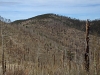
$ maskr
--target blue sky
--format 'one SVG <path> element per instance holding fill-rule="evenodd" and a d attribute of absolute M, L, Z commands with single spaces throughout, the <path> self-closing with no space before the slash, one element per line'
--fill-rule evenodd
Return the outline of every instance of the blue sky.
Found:
<path fill-rule="evenodd" d="M 22 19 L 25 19 L 33 17 L 41 14 L 50 13 L 60 14 L 61 15 L 70 17 L 79 19 L 83 20 L 88 19 L 92 20 L 96 19 L 100 19 L 100 0 L 8 0 L 10 1 L 6 0 L 0 0 L 0 15 L 5 18 L 10 19 L 11 19 L 11 21 Z"/>

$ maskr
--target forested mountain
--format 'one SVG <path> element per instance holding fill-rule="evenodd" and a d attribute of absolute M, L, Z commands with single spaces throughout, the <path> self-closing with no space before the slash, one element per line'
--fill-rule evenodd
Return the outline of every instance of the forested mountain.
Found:
<path fill-rule="evenodd" d="M 2 51 L 4 48 L 4 51 L 5 55 L 4 60 L 6 60 L 6 73 L 8 73 L 8 75 L 12 75 L 16 74 L 13 72 L 19 73 L 19 72 L 23 73 L 18 75 L 22 75 L 66 75 L 85 75 L 86 73 L 84 69 L 84 54 L 86 46 L 85 35 L 85 22 L 84 20 L 74 19 L 72 18 L 54 14 L 49 13 L 51 14 L 45 14 L 36 16 L 28 19 L 23 20 L 19 20 L 9 23 L 0 22 L 0 29 L 2 29 L 2 34 L 1 33 L 0 36 L 0 48 L 1 54 L 0 58 L 2 57 Z M 100 34 L 100 29 L 99 31 L 100 25 L 99 25 L 100 20 L 92 20 L 94 21 L 90 21 L 90 40 L 89 44 L 90 48 L 90 74 L 93 75 L 94 75 L 95 68 L 97 68 L 96 72 L 99 74 L 100 66 L 100 57 L 99 59 L 100 53 L 100 39 L 98 35 Z M 0 59 L 0 64 L 1 62 L 2 64 L 2 59 Z M 94 62 L 97 65 L 95 66 L 94 67 Z M 2 36 L 4 37 L 2 39 L 1 35 Z M 2 43 L 3 40 L 3 44 Z"/>
<path fill-rule="evenodd" d="M 40 15 L 27 19 L 23 20 L 18 20 L 11 23 L 19 23 L 24 22 L 28 20 L 38 20 L 47 19 L 51 19 L 55 21 L 60 21 L 60 23 L 62 23 L 64 25 L 74 28 L 79 29 L 77 30 L 85 31 L 85 25 L 86 21 L 85 20 L 81 20 L 73 18 L 68 17 L 55 14 L 50 14 L 52 13 L 48 14 L 44 14 Z M 90 20 L 90 26 L 91 24 L 90 29 L 90 33 L 93 34 L 98 33 L 96 34 L 100 35 L 100 28 L 99 30 L 100 26 L 100 20 L 98 19 L 94 19 L 96 20 Z"/>

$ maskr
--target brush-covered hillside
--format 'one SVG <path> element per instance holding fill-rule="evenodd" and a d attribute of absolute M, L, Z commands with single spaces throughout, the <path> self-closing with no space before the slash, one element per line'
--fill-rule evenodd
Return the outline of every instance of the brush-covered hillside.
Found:
<path fill-rule="evenodd" d="M 86 46 L 85 37 L 85 21 L 80 20 L 76 19 L 73 19 L 69 17 L 61 16 L 54 14 L 42 14 L 44 15 L 39 15 L 28 19 L 22 20 L 18 20 L 10 23 L 6 23 L 2 22 L 1 23 L 0 25 L 2 30 L 1 29 L 0 33 L 2 32 L 2 34 L 0 34 L 0 58 L 0 63 L 2 63 L 2 50 L 4 50 L 4 55 L 5 55 L 4 59 L 6 63 L 6 73 L 14 75 L 14 72 L 16 72 L 16 67 L 18 72 L 17 73 L 21 71 L 22 75 L 65 75 L 85 75 L 84 64 L 84 54 Z M 100 29 L 99 31 L 100 24 L 99 26 L 100 21 L 98 20 L 93 20 L 95 21 L 90 21 L 91 26 L 90 31 L 90 43 L 90 57 L 91 75 L 93 74 L 95 70 L 93 68 L 97 67 L 98 68 L 97 70 L 98 74 L 100 69 L 100 63 L 99 65 L 100 60 L 99 55 L 100 57 L 99 51 L 100 53 L 100 46 L 99 48 L 100 43 L 99 34 Z M 95 60 L 98 66 L 94 66 L 94 62 Z M 10 70 L 9 69 L 13 69 L 10 73 Z M 97 35 L 92 35 L 95 33 Z M 94 55 L 97 54 L 96 56 Z"/>

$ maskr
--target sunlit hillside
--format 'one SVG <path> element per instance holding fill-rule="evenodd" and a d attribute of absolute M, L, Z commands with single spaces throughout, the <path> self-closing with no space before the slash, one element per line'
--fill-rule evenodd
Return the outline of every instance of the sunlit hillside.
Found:
<path fill-rule="evenodd" d="M 2 35 L 1 33 L 0 36 L 0 63 L 2 67 L 2 50 L 4 50 L 4 59 L 6 66 L 6 74 L 9 75 L 86 75 L 86 72 L 84 66 L 84 55 L 86 47 L 85 34 L 85 21 L 80 20 L 76 19 L 73 19 L 69 17 L 61 16 L 54 14 L 42 14 L 44 15 L 39 15 L 35 17 L 30 18 L 25 20 L 19 20 L 9 23 L 0 22 L 0 29 L 2 29 Z M 100 21 L 98 20 L 93 20 L 95 21 L 90 21 L 91 26 L 90 27 L 90 40 L 89 44 L 90 48 L 90 55 L 89 53 L 90 61 L 90 75 L 94 75 L 96 73 L 99 75 L 100 73 L 100 37 L 99 39 L 100 31 L 99 29 L 100 25 Z M 2 69 L 0 66 L 0 71 L 2 75 Z M 3 45 L 2 43 L 3 41 Z"/>

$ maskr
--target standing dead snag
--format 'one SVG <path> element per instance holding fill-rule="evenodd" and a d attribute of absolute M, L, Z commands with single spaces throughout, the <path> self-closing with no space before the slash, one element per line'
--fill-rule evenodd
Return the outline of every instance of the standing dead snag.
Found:
<path fill-rule="evenodd" d="M 2 28 L 3 23 L 1 21 L 1 33 L 2 45 L 2 74 L 4 75 L 4 55 L 3 44 L 3 39 Z"/>
<path fill-rule="evenodd" d="M 2 66 L 1 64 L 2 68 L 2 75 L 5 75 L 6 73 L 6 61 L 5 56 L 4 43 L 4 36 L 7 36 L 3 34 L 4 30 L 3 32 L 4 29 L 3 29 L 6 23 L 10 23 L 10 18 L 9 20 L 7 19 L 2 18 L 4 17 L 0 17 L 0 21 L 1 31 L 1 39 L 2 43 L 1 41 L 2 45 L 1 43 L 2 56 Z"/>
<path fill-rule="evenodd" d="M 86 22 L 86 39 L 85 37 L 86 41 L 86 45 L 85 54 L 85 68 L 88 73 L 89 71 L 89 36 L 90 24 L 88 20 Z"/>
<path fill-rule="evenodd" d="M 2 75 L 5 75 L 6 69 L 5 61 L 4 52 L 4 46 L 3 48 L 4 42 L 3 31 L 3 27 L 2 27 L 4 24 L 5 23 L 1 22 L 1 33 L 2 45 Z"/>

